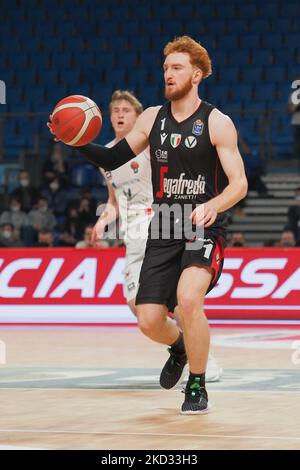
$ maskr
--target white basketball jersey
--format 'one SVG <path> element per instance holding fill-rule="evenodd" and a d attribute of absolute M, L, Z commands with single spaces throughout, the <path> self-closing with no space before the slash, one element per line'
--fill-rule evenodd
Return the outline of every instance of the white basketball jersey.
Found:
<path fill-rule="evenodd" d="M 153 197 L 151 177 L 151 172 L 150 155 L 148 149 L 144 151 L 128 162 L 116 169 L 111 171 L 107 171 L 100 168 L 102 173 L 108 182 L 112 184 L 118 201 L 120 211 L 122 217 L 122 207 L 124 202 L 126 202 L 127 210 L 143 210 L 146 208 L 151 208 Z M 116 142 L 113 140 L 105 146 L 112 147 Z"/>

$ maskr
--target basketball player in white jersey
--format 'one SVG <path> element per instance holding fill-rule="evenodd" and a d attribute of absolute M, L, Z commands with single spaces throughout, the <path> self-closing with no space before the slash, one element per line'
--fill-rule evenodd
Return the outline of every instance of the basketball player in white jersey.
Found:
<path fill-rule="evenodd" d="M 121 233 L 124 233 L 124 241 L 126 248 L 126 265 L 124 273 L 124 294 L 131 311 L 136 315 L 135 297 L 138 289 L 140 272 L 145 252 L 149 224 L 152 217 L 152 212 L 151 208 L 153 199 L 151 176 L 150 156 L 147 148 L 131 161 L 112 171 L 107 171 L 100 169 L 106 180 L 108 189 L 108 198 L 106 206 L 93 229 L 92 242 L 96 245 L 104 236 L 106 227 L 120 217 L 121 221 Z M 110 115 L 111 123 L 115 133 L 115 139 L 106 145 L 109 147 L 115 145 L 130 132 L 143 109 L 142 105 L 134 95 L 128 91 L 116 90 L 112 95 L 110 106 Z M 222 371 L 213 356 L 209 354 L 206 376 L 206 381 L 211 382 L 220 380 Z M 138 230 L 139 237 L 135 236 Z"/>

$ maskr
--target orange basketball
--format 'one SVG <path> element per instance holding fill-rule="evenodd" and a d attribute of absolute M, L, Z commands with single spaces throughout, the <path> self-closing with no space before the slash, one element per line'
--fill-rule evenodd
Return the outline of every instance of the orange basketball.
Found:
<path fill-rule="evenodd" d="M 75 146 L 81 146 L 89 143 L 94 140 L 101 130 L 102 124 L 102 118 L 100 110 L 94 101 L 87 97 L 79 95 L 74 95 L 65 98 L 58 102 L 52 113 L 52 129 L 58 140 L 60 140 L 68 145 Z"/>

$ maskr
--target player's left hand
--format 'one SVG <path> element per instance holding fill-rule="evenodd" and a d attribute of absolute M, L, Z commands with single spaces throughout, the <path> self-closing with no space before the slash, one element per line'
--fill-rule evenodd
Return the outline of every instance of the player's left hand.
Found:
<path fill-rule="evenodd" d="M 204 225 L 202 226 L 207 227 L 208 227 L 212 225 L 215 221 L 217 217 L 218 214 L 216 209 L 215 208 L 212 203 L 208 202 L 207 202 L 196 207 L 193 211 L 190 217 L 192 219 L 192 223 L 198 226 Z"/>

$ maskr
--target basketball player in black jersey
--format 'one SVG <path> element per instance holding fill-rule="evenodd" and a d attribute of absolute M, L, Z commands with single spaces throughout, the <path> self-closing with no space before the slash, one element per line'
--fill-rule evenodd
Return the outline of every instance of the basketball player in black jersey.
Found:
<path fill-rule="evenodd" d="M 226 229 L 226 211 L 246 196 L 247 186 L 243 163 L 237 145 L 237 134 L 231 119 L 211 105 L 200 99 L 198 89 L 200 82 L 211 74 L 211 62 L 206 49 L 188 36 L 183 36 L 167 44 L 164 50 L 165 59 L 164 64 L 165 94 L 169 101 L 167 105 L 148 108 L 139 117 L 132 131 L 111 149 L 93 143 L 79 149 L 90 162 L 111 171 L 122 165 L 141 152 L 149 145 L 151 156 L 152 178 L 155 215 L 150 226 L 145 256 L 140 276 L 140 284 L 136 302 L 139 327 L 143 333 L 153 340 L 169 346 L 170 356 L 161 373 L 160 383 L 163 388 L 172 388 L 180 379 L 185 365 L 188 360 L 190 373 L 185 392 L 185 399 L 181 409 L 181 414 L 202 414 L 207 412 L 209 407 L 205 383 L 205 374 L 209 345 L 209 326 L 203 310 L 204 296 L 215 284 L 221 273 Z M 168 318 L 168 312 L 177 304 L 183 335 L 173 321 Z M 169 234 L 165 230 L 166 218 L 170 226 Z M 177 208 L 183 209 L 181 216 Z"/>

